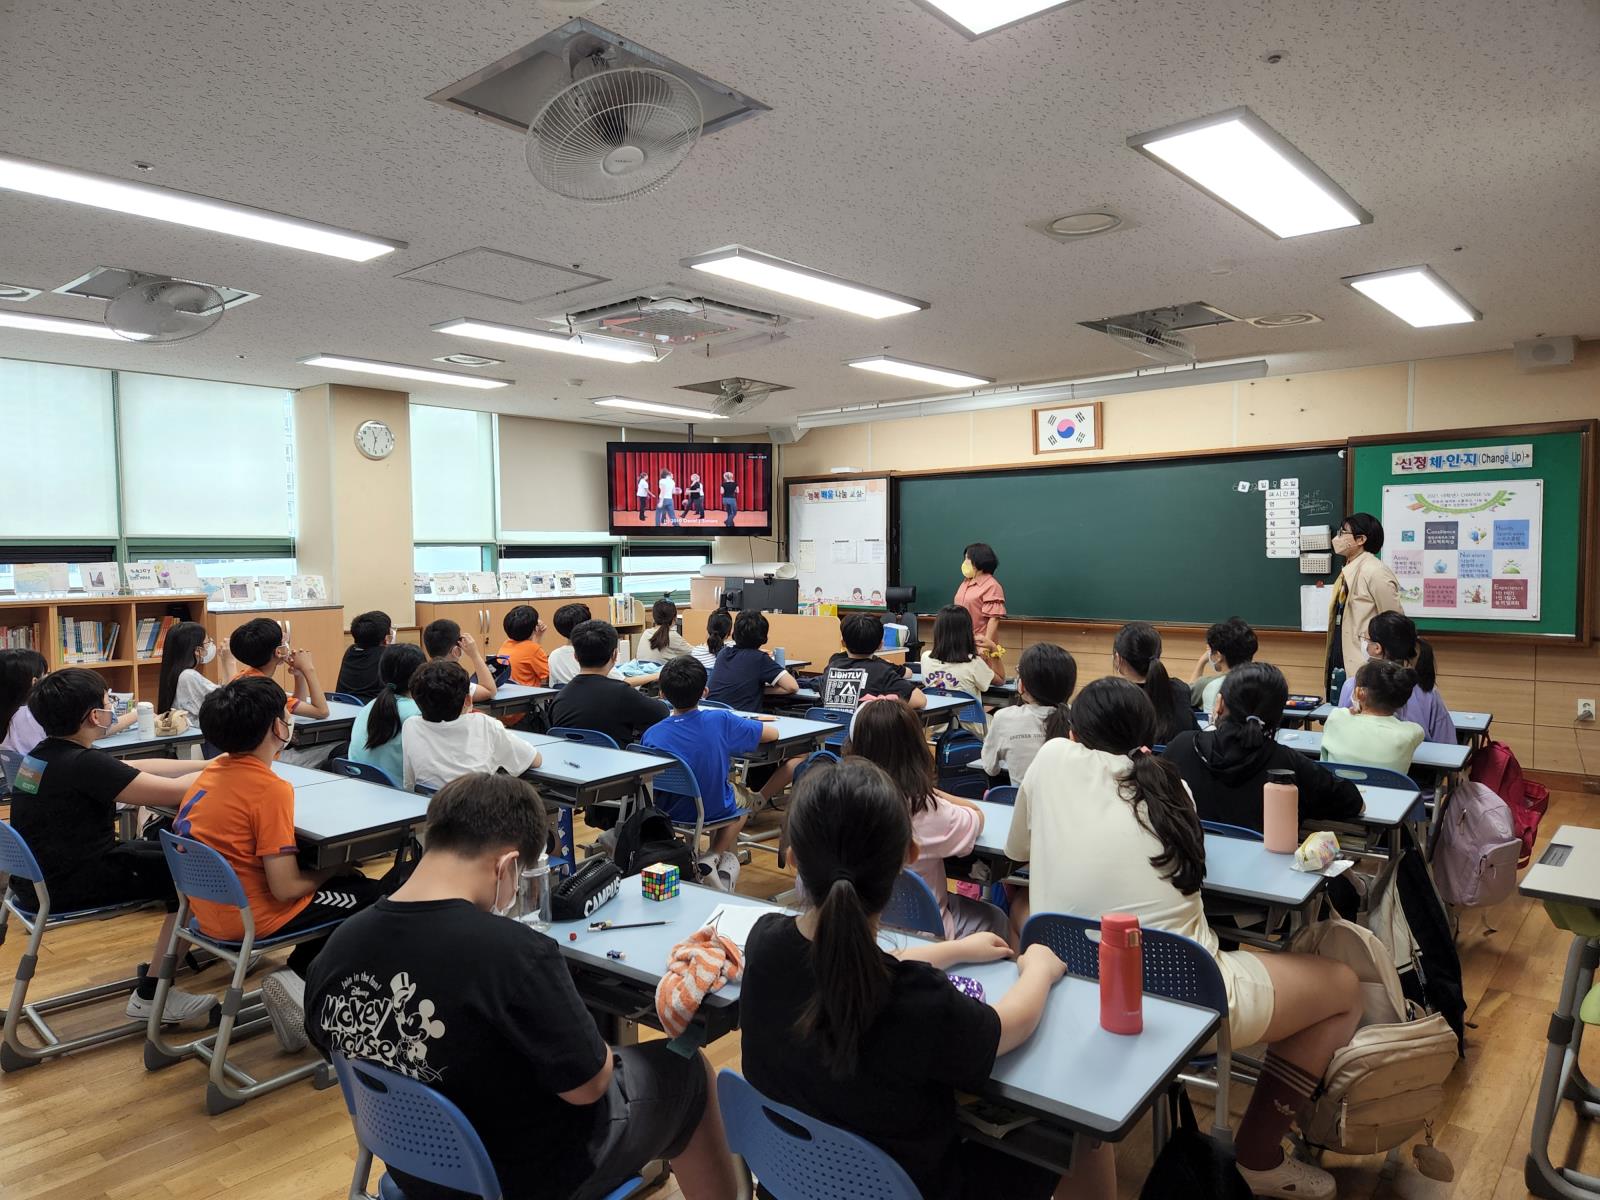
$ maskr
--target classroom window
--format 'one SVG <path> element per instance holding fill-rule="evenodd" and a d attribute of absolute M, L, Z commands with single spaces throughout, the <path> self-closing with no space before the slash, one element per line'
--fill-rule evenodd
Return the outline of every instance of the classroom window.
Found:
<path fill-rule="evenodd" d="M 486 547 L 479 545 L 415 545 L 414 550 L 414 572 L 421 573 L 475 572 L 488 569 Z"/>
<path fill-rule="evenodd" d="M 495 471 L 491 417 L 488 413 L 419 405 L 410 406 L 410 437 L 413 495 L 413 537 L 419 543 L 492 543 L 495 538 Z M 464 568 L 424 568 L 418 565 L 417 570 Z"/>
<path fill-rule="evenodd" d="M 547 549 L 507 545 L 500 549 L 500 569 L 507 571 L 524 571 L 532 573 L 573 572 L 575 593 L 589 595 L 608 595 L 612 593 L 611 582 L 606 574 L 610 569 L 611 554 L 608 548 L 568 547 Z"/>
<path fill-rule="evenodd" d="M 709 547 L 696 547 L 677 547 L 646 551 L 625 551 L 621 557 L 622 583 L 623 590 L 649 603 L 665 595 L 680 604 L 688 603 L 690 581 L 710 559 Z"/>
<path fill-rule="evenodd" d="M 295 557 L 232 557 L 210 558 L 196 557 L 191 551 L 171 557 L 194 562 L 199 578 L 206 579 L 235 577 L 278 578 L 287 578 L 299 573 Z M 154 562 L 161 559 L 145 557 L 135 561 Z"/>
<path fill-rule="evenodd" d="M 292 394 L 289 390 L 147 374 L 120 373 L 117 381 L 125 537 L 168 537 L 289 538 L 295 535 L 295 474 Z"/>
<path fill-rule="evenodd" d="M 79 564 L 115 562 L 117 552 L 114 544 L 58 544 L 19 543 L 8 545 L 0 544 L 0 593 L 14 593 L 13 565 L 20 563 L 68 563 L 69 586 L 74 590 L 81 590 L 82 586 Z"/>
<path fill-rule="evenodd" d="M 117 473 L 112 372 L 97 369 L 0 359 L 0 425 L 7 451 L 0 473 L 0 538 L 114 538 L 118 537 L 116 483 Z"/>

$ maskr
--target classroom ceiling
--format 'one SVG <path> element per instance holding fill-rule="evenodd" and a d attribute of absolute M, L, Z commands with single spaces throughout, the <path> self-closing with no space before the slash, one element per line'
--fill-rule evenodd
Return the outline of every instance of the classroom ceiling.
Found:
<path fill-rule="evenodd" d="M 296 364 L 317 351 L 429 366 L 436 355 L 470 351 L 507 360 L 485 372 L 517 381 L 499 393 L 412 384 L 417 400 L 544 417 L 593 419 L 598 395 L 695 404 L 678 386 L 734 374 L 785 384 L 738 432 L 784 422 L 807 410 L 929 394 L 927 386 L 849 369 L 844 360 L 884 352 L 1017 384 L 1133 369 L 1144 360 L 1076 322 L 1175 302 L 1204 300 L 1242 318 L 1309 309 L 1322 323 L 1275 330 L 1236 324 L 1193 334 L 1200 361 L 1261 356 L 1276 374 L 1506 348 L 1532 334 L 1600 336 L 1600 5 L 1590 0 L 1344 0 L 1084 0 L 971 42 L 912 0 L 471 0 L 235 3 L 230 0 L 0 0 L 0 151 L 236 201 L 407 242 L 409 247 L 363 265 L 0 190 L 0 281 L 51 290 L 102 264 L 165 273 L 259 293 L 202 338 L 160 347 L 0 330 L 0 355 L 284 386 L 384 382 Z M 529 175 L 520 136 L 424 99 L 579 15 L 763 102 L 771 111 L 707 136 L 659 190 L 617 205 L 586 205 L 549 193 Z M 691 275 L 678 260 L 734 242 L 931 302 L 930 310 L 875 322 L 717 280 L 699 279 L 702 292 L 797 318 L 786 341 L 709 360 L 681 350 L 657 364 L 618 365 L 436 335 L 428 326 L 460 315 L 513 324 Z M 1375 216 L 1371 225 L 1278 241 L 1126 147 L 1128 136 L 1240 105 L 1252 107 Z M 610 279 L 549 303 L 482 299 L 396 276 L 480 246 Z M 1340 284 L 1343 275 L 1428 262 L 1485 315 L 1477 324 L 1415 331 Z M 1032 227 L 1087 208 L 1119 213 L 1124 228 L 1066 245 Z M 21 309 L 98 320 L 101 302 L 47 293 Z"/>

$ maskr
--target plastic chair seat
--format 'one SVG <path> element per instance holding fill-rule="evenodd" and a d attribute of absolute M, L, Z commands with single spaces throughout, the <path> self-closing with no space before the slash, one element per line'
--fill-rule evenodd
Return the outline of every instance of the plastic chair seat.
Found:
<path fill-rule="evenodd" d="M 358 707 L 363 706 L 365 702 L 358 697 L 348 693 L 334 691 L 326 693 L 326 700 L 353 705 Z"/>
<path fill-rule="evenodd" d="M 46 929 L 57 924 L 112 916 L 120 913 L 133 911 L 147 907 L 158 902 L 151 900 L 134 900 L 85 908 L 50 913 L 46 921 Z M 30 924 L 38 920 L 38 910 L 25 907 L 9 892 L 4 901 L 7 908 Z"/>
<path fill-rule="evenodd" d="M 313 926 L 278 934 L 259 936 L 252 941 L 252 952 L 263 950 L 298 940 L 303 940 L 317 933 L 337 928 L 346 918 L 341 917 Z M 194 938 L 212 947 L 216 947 L 236 953 L 242 949 L 243 941 L 216 938 L 201 931 L 197 919 L 191 919 L 186 926 L 187 932 Z"/>

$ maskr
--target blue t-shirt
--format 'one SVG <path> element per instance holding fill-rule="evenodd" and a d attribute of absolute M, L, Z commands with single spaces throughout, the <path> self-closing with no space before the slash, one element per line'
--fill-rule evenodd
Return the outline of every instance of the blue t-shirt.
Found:
<path fill-rule="evenodd" d="M 710 678 L 707 698 L 742 711 L 759 711 L 766 686 L 786 670 L 762 649 L 727 645 L 719 652 Z"/>
<path fill-rule="evenodd" d="M 761 741 L 762 722 L 729 711 L 697 708 L 686 713 L 670 715 L 645 731 L 641 739 L 642 745 L 673 751 L 685 761 L 699 785 L 707 822 L 725 819 L 736 814 L 737 804 L 729 775 L 732 757 L 752 752 Z M 693 799 L 657 792 L 657 800 L 675 822 L 692 823 L 695 819 Z"/>
<path fill-rule="evenodd" d="M 398 787 L 401 783 L 404 775 L 401 737 L 398 728 L 393 738 L 371 749 L 367 745 L 367 723 L 372 707 L 370 703 L 362 707 L 352 722 L 348 757 L 355 762 L 376 767 L 384 771 Z M 401 725 L 409 718 L 420 715 L 420 710 L 414 701 L 408 697 L 397 697 L 397 706 Z"/>

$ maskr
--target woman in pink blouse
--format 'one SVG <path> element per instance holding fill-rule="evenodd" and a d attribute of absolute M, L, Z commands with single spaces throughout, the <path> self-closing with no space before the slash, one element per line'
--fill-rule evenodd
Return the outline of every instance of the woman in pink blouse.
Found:
<path fill-rule="evenodd" d="M 974 634 L 980 654 L 992 662 L 1001 654 L 998 638 L 999 621 L 1006 613 L 1004 589 L 994 575 L 998 565 L 998 559 L 993 549 L 986 543 L 974 543 L 965 548 L 961 571 L 964 578 L 955 595 L 954 603 L 967 609 L 972 617 Z"/>

